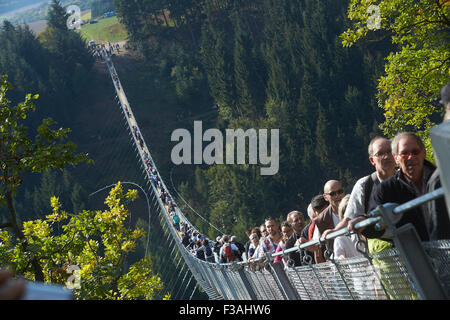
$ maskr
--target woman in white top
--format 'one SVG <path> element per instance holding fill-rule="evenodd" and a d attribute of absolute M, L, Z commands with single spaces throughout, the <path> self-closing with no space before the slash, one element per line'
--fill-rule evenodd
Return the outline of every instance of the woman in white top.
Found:
<path fill-rule="evenodd" d="M 250 244 L 248 254 L 248 260 L 257 258 L 258 254 L 259 249 L 260 251 L 259 241 L 260 243 L 260 238 L 257 233 L 252 233 L 249 237 L 251 243 Z"/>
<path fill-rule="evenodd" d="M 356 244 L 358 240 L 357 234 L 353 234 L 349 236 L 343 235 L 335 238 L 333 246 L 333 253 L 335 259 L 343 259 L 362 255 L 363 254 L 356 249 Z M 340 220 L 344 219 L 344 214 L 351 194 L 347 194 L 341 201 L 339 205 L 338 212 Z"/>

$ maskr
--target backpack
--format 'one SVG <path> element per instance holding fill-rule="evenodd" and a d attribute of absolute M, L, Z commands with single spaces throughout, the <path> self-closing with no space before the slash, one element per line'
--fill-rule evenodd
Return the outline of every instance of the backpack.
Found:
<path fill-rule="evenodd" d="M 205 254 L 204 250 L 197 250 L 196 255 L 197 258 L 203 260 L 205 260 Z"/>
<path fill-rule="evenodd" d="M 231 246 L 229 243 L 224 245 L 224 255 L 227 262 L 232 262 L 234 259 L 233 253 L 231 247 Z"/>
<path fill-rule="evenodd" d="M 374 185 L 379 183 L 376 172 L 373 173 L 367 177 L 367 179 L 364 185 L 364 206 L 365 212 L 367 215 L 369 208 L 369 203 L 371 196 L 371 195 L 373 188 Z"/>
<path fill-rule="evenodd" d="M 212 251 L 210 247 L 208 246 L 204 247 L 206 248 L 206 256 L 208 257 L 212 255 Z"/>

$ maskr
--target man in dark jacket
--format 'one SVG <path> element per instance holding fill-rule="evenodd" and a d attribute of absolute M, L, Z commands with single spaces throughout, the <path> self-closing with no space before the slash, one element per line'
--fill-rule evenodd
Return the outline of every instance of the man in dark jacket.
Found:
<path fill-rule="evenodd" d="M 294 211 L 289 212 L 287 216 L 287 220 L 291 225 L 294 231 L 292 235 L 286 242 L 285 249 L 289 249 L 300 244 L 296 241 L 300 239 L 302 229 L 304 228 L 305 224 L 304 218 L 302 213 L 298 211 L 294 210 Z M 302 266 L 302 257 L 298 251 L 288 253 L 289 261 L 292 266 Z"/>
<path fill-rule="evenodd" d="M 436 167 L 426 160 L 426 149 L 421 139 L 416 134 L 409 132 L 404 132 L 397 135 L 392 142 L 392 149 L 396 162 L 400 168 L 392 177 L 384 181 L 378 185 L 372 194 L 372 199 L 375 206 L 387 203 L 393 203 L 402 204 L 414 199 L 426 193 L 427 189 L 427 184 Z M 422 241 L 429 241 L 429 236 L 428 227 L 431 222 L 429 215 L 420 207 L 406 211 L 395 227 L 399 227 L 408 223 L 412 223 Z M 370 238 L 380 238 L 384 231 L 377 232 L 372 227 L 364 229 L 363 234 Z"/>

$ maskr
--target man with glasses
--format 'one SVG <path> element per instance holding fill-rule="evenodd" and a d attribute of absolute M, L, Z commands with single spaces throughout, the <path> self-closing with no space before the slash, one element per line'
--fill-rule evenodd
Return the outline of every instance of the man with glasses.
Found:
<path fill-rule="evenodd" d="M 426 150 L 421 138 L 414 133 L 410 132 L 403 132 L 396 135 L 392 142 L 392 149 L 396 163 L 401 168 L 392 177 L 384 181 L 376 187 L 372 195 L 373 199 L 372 207 L 387 203 L 393 203 L 402 204 L 414 199 L 426 193 L 426 189 L 427 183 L 436 168 L 436 167 L 426 160 Z M 422 241 L 429 241 L 429 234 L 427 230 L 431 220 L 426 211 L 422 210 L 422 207 L 417 207 L 405 213 L 396 225 L 398 227 L 408 223 L 412 223 Z M 380 237 L 385 231 L 374 232 L 374 228 L 367 228 L 363 233 L 370 237 Z"/>
<path fill-rule="evenodd" d="M 335 228 L 325 230 L 322 235 L 322 240 L 330 233 L 346 227 L 352 232 L 354 225 L 364 219 L 369 210 L 370 206 L 369 202 L 375 186 L 381 182 L 394 175 L 395 171 L 395 162 L 391 147 L 391 142 L 390 140 L 380 136 L 375 136 L 370 142 L 368 148 L 369 161 L 374 166 L 375 170 L 373 173 L 358 180 L 352 190 L 348 204 L 344 214 L 344 218 L 337 224 Z M 369 241 L 369 249 L 371 248 L 372 244 L 378 246 L 382 243 Z"/>

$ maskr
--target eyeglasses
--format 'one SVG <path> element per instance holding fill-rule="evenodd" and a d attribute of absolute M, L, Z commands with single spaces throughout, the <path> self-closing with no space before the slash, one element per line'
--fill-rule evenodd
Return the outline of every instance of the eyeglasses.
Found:
<path fill-rule="evenodd" d="M 338 189 L 338 190 L 327 193 L 324 193 L 332 197 L 338 194 L 342 194 L 344 193 L 344 189 Z"/>
<path fill-rule="evenodd" d="M 379 152 L 373 155 L 373 157 L 381 158 L 390 156 L 391 154 L 392 156 L 392 152 L 391 151 L 388 151 L 384 152 Z"/>
<path fill-rule="evenodd" d="M 420 154 L 422 150 L 418 149 L 415 149 L 411 151 L 402 151 L 399 155 L 401 158 L 406 159 L 410 157 L 419 155 Z"/>

